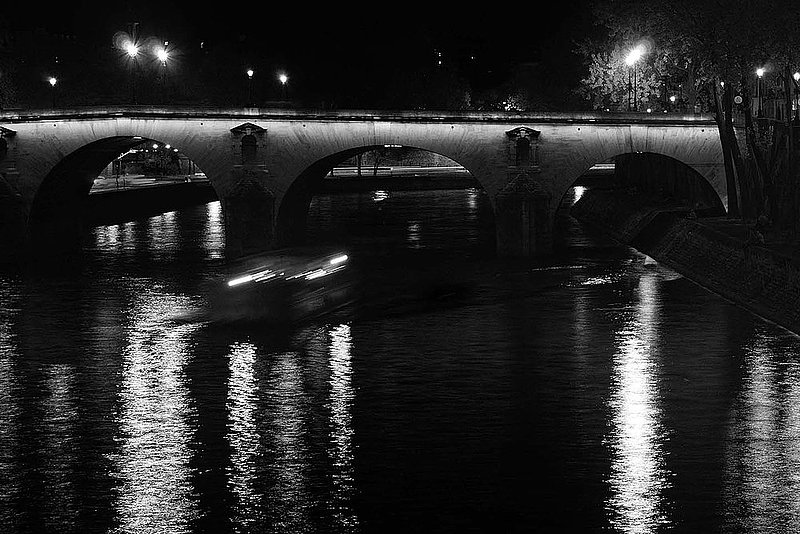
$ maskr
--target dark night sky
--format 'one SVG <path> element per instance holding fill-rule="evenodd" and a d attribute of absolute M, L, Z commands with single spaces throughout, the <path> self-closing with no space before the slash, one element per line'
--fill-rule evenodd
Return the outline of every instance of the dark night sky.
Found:
<path fill-rule="evenodd" d="M 383 77 L 394 68 L 414 69 L 404 62 L 407 58 L 434 57 L 434 50 L 442 50 L 445 61 L 463 61 L 472 55 L 485 84 L 494 76 L 501 77 L 517 63 L 538 62 L 548 65 L 548 76 L 556 78 L 551 82 L 574 86 L 581 73 L 579 59 L 572 53 L 574 40 L 592 27 L 588 9 L 589 0 L 558 2 L 529 2 L 518 12 L 508 9 L 515 4 L 483 2 L 467 8 L 465 3 L 452 7 L 397 2 L 351 7 L 336 2 L 321 8 L 314 3 L 282 2 L 154 2 L 141 1 L 67 2 L 44 6 L 35 2 L 17 2 L 3 7 L 7 25 L 11 30 L 43 27 L 52 32 L 72 33 L 93 46 L 110 45 L 114 32 L 127 29 L 127 22 L 139 21 L 141 34 L 154 34 L 177 43 L 215 42 L 230 41 L 253 57 L 245 60 L 257 62 L 260 57 L 287 70 L 295 83 L 321 83 L 332 78 L 357 78 L 364 75 Z"/>

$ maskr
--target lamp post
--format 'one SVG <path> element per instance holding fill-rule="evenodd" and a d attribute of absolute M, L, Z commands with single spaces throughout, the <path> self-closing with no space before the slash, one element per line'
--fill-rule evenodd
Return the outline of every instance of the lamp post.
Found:
<path fill-rule="evenodd" d="M 636 64 L 642 56 L 644 52 L 641 46 L 637 46 L 636 48 L 632 49 L 626 57 L 625 61 L 629 68 L 631 68 L 633 72 L 633 83 L 632 87 L 633 93 L 634 110 L 638 110 L 637 91 L 637 79 Z M 629 69 L 629 87 L 631 87 L 630 80 L 631 71 Z M 630 88 L 629 90 L 629 112 L 630 110 Z"/>
<path fill-rule="evenodd" d="M 285 73 L 280 73 L 278 77 L 278 78 L 282 85 L 282 98 L 285 102 L 286 98 L 286 82 L 287 84 L 289 78 L 288 77 Z"/>
<path fill-rule="evenodd" d="M 795 82 L 793 87 L 795 96 L 794 101 L 794 116 L 793 121 L 796 125 L 800 123 L 800 98 L 798 95 L 798 82 L 800 82 L 800 72 L 796 72 L 792 75 Z"/>
<path fill-rule="evenodd" d="M 669 98 L 669 100 L 671 104 L 671 111 L 674 111 L 675 105 L 675 103 L 677 99 L 675 95 L 671 95 Z"/>
<path fill-rule="evenodd" d="M 757 77 L 757 100 L 758 102 L 757 117 L 762 117 L 763 115 L 762 103 L 761 88 L 761 80 L 764 74 L 764 69 L 759 67 L 756 71 Z"/>
<path fill-rule="evenodd" d="M 136 105 L 136 89 L 137 67 L 137 59 L 139 51 L 139 47 L 133 42 L 131 42 L 126 45 L 126 52 L 132 62 L 132 103 Z"/>
<path fill-rule="evenodd" d="M 248 77 L 248 97 L 247 102 L 248 106 L 252 107 L 252 80 L 254 73 L 253 69 L 247 69 L 246 73 Z"/>
<path fill-rule="evenodd" d="M 50 77 L 49 77 L 48 81 L 51 86 L 52 90 L 51 94 L 52 98 L 52 108 L 55 109 L 55 103 L 56 105 L 55 98 L 56 100 L 55 89 L 58 79 L 52 76 Z"/>

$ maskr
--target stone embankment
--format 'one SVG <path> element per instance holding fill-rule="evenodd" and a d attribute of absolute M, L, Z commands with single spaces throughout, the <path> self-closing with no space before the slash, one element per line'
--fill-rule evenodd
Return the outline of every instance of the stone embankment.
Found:
<path fill-rule="evenodd" d="M 648 205 L 631 197 L 610 192 L 588 190 L 571 209 L 571 214 L 579 220 L 600 228 L 620 243 L 633 247 L 709 290 L 746 309 L 795 333 L 800 335 L 800 262 L 754 240 L 747 238 L 747 234 L 735 237 L 726 228 L 742 227 L 740 222 L 718 218 L 690 218 L 686 209 L 664 206 Z"/>

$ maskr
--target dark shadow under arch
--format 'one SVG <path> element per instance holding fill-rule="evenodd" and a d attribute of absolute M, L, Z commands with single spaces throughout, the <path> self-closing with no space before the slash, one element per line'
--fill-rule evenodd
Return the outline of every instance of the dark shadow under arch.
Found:
<path fill-rule="evenodd" d="M 304 243 L 307 231 L 308 215 L 310 205 L 314 196 L 322 192 L 321 186 L 327 175 L 334 167 L 342 162 L 367 152 L 386 148 L 385 144 L 353 148 L 329 155 L 315 162 L 293 181 L 283 198 L 277 214 L 277 236 L 279 246 L 288 246 Z M 397 148 L 409 149 L 442 156 L 452 161 L 457 165 L 462 165 L 450 158 L 427 149 L 403 145 L 401 148 L 398 144 Z M 483 188 L 479 181 L 468 170 L 465 178 L 483 193 Z M 365 174 L 371 174 L 373 169 L 365 166 Z M 494 218 L 492 213 L 492 224 L 494 224 Z"/>
<path fill-rule="evenodd" d="M 55 165 L 41 183 L 32 203 L 28 223 L 32 246 L 39 251 L 43 248 L 68 249 L 79 245 L 85 229 L 89 226 L 89 194 L 96 178 L 112 161 L 132 148 L 145 142 L 159 142 L 153 139 L 129 136 L 119 136 L 106 138 L 92 142 L 72 152 Z M 214 198 L 217 193 L 212 189 Z"/>
<path fill-rule="evenodd" d="M 613 163 L 615 168 L 610 173 L 601 169 L 594 173 L 595 167 L 590 168 L 571 185 L 560 199 L 559 206 L 563 205 L 566 197 L 574 185 L 590 188 L 601 188 L 646 197 L 653 202 L 671 203 L 696 210 L 699 214 L 714 215 L 724 215 L 726 211 L 720 196 L 706 178 L 690 166 L 672 157 L 652 152 L 635 152 L 619 154 L 602 162 L 595 162 L 595 165 Z"/>

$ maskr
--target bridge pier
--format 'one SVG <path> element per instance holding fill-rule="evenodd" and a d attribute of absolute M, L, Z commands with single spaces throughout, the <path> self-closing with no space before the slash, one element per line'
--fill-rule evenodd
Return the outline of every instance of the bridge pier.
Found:
<path fill-rule="evenodd" d="M 267 188 L 269 174 L 266 170 L 249 168 L 235 168 L 232 172 L 233 187 L 221 193 L 220 198 L 224 213 L 226 244 L 226 256 L 231 259 L 272 249 L 276 246 L 275 218 L 276 204 L 275 194 Z"/>
<path fill-rule="evenodd" d="M 551 194 L 534 181 L 526 174 L 520 174 L 496 195 L 496 203 L 495 218 L 498 256 L 515 257 L 527 257 L 551 254 L 553 245 L 552 231 Z"/>

